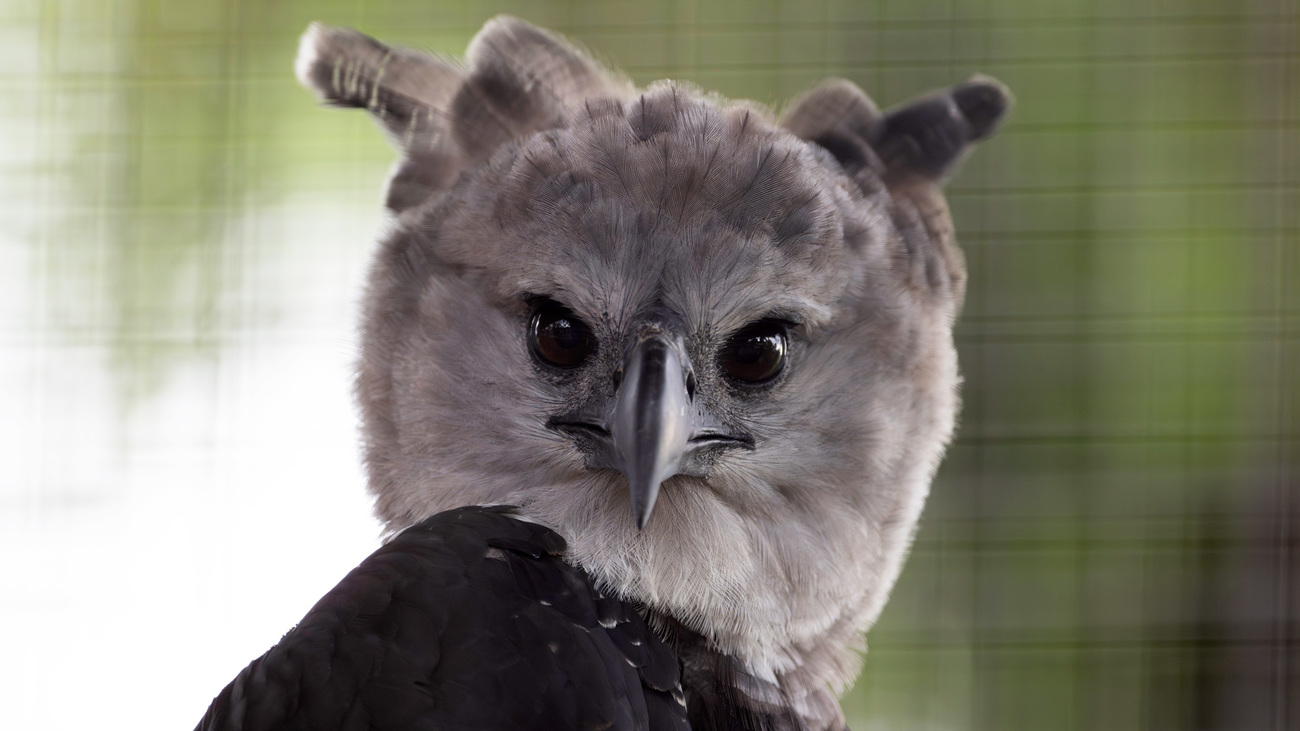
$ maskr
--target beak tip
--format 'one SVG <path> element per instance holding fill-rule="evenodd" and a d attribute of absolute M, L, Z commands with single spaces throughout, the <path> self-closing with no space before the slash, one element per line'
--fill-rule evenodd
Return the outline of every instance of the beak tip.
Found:
<path fill-rule="evenodd" d="M 632 509 L 634 520 L 638 531 L 644 530 L 651 516 L 657 497 L 659 485 L 655 484 L 640 490 L 634 488 L 632 492 L 633 496 Z"/>

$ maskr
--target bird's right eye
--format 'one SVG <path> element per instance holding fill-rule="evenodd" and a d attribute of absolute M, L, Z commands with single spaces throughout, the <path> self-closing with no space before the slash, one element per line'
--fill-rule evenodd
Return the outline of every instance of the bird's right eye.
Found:
<path fill-rule="evenodd" d="M 528 334 L 531 348 L 536 358 L 546 365 L 566 369 L 575 368 L 583 364 L 596 348 L 596 340 L 590 328 L 565 307 L 551 300 L 540 300 L 534 307 Z"/>

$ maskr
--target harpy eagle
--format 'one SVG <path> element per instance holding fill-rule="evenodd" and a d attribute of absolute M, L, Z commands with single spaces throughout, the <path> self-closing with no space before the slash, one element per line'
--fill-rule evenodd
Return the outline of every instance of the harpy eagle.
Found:
<path fill-rule="evenodd" d="M 970 145 L 992 134 L 1011 103 L 1003 86 L 982 76 L 884 112 L 847 80 L 827 80 L 793 103 L 779 119 L 752 103 L 729 102 L 674 81 L 638 89 L 562 39 L 517 19 L 499 16 L 474 37 L 463 63 L 383 44 L 356 31 L 313 24 L 303 37 L 295 71 L 302 82 L 329 104 L 367 109 L 400 153 L 386 192 L 391 222 L 375 257 L 365 297 L 358 382 L 370 489 L 391 539 L 323 598 L 282 641 L 242 671 L 214 700 L 199 729 L 840 729 L 845 723 L 836 699 L 859 670 L 864 633 L 877 617 L 897 576 L 937 465 L 954 428 L 959 377 L 951 329 L 963 297 L 966 273 L 940 186 Z"/>

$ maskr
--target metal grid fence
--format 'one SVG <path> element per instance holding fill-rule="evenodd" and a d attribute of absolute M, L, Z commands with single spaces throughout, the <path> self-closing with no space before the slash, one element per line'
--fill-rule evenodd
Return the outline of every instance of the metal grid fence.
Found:
<path fill-rule="evenodd" d="M 960 434 L 939 475 L 912 556 L 883 619 L 870 635 L 865 671 L 845 705 L 859 729 L 1291 729 L 1300 727 L 1300 489 L 1297 407 L 1300 396 L 1300 136 L 1300 8 L 1294 0 L 1132 0 L 834 1 L 391 2 L 47 0 L 0 9 L 3 44 L 0 181 L 7 310 L 14 314 L 0 344 L 23 367 L 6 433 L 26 435 L 5 505 L 31 524 L 54 525 L 82 499 L 113 500 L 123 484 L 100 480 L 96 464 L 164 458 L 109 426 L 77 441 L 84 414 L 58 374 L 60 365 L 84 357 L 107 384 L 109 412 L 150 402 L 178 361 L 227 359 L 298 311 L 290 339 L 335 338 L 308 313 L 345 313 L 378 213 L 376 188 L 391 155 L 360 115 L 321 114 L 288 73 L 297 33 L 312 19 L 353 25 L 387 40 L 458 54 L 487 16 L 508 11 L 564 32 L 641 83 L 671 75 L 732 96 L 777 104 L 826 76 L 847 76 L 885 106 L 980 71 L 1006 81 L 1020 101 L 1001 136 L 977 150 L 949 190 L 972 278 L 957 336 L 966 380 Z M 366 204 L 336 236 L 311 223 L 321 204 L 357 205 Z M 310 256 L 345 262 L 327 271 L 296 266 L 303 249 L 280 246 L 306 228 L 316 237 Z M 71 442 L 105 453 L 86 462 L 61 460 Z M 203 438 L 195 437 L 193 468 L 205 465 Z"/>

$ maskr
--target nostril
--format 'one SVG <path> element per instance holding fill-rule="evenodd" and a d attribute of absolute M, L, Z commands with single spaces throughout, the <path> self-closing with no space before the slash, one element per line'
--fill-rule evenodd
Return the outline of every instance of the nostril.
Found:
<path fill-rule="evenodd" d="M 624 370 L 622 366 L 618 366 L 614 372 L 613 377 L 613 384 L 615 391 L 619 388 L 623 379 Z"/>
<path fill-rule="evenodd" d="M 696 388 L 696 379 L 692 370 L 687 373 L 686 384 L 686 388 L 689 400 L 693 401 L 695 396 Z"/>

